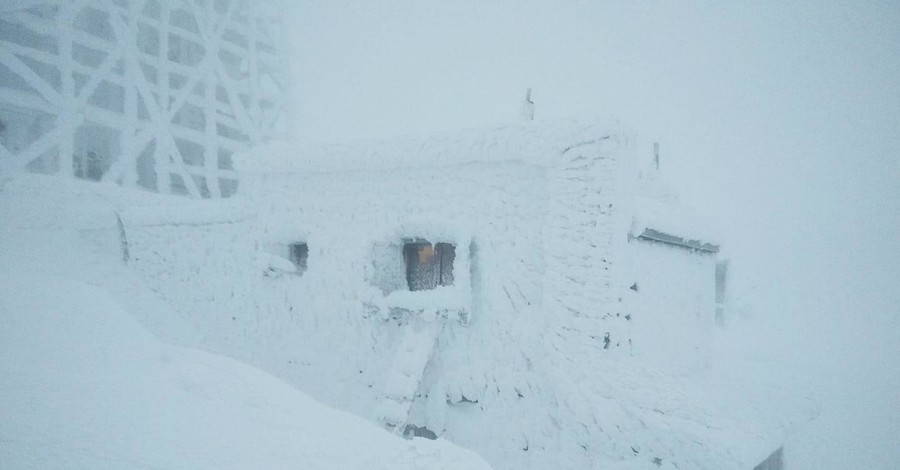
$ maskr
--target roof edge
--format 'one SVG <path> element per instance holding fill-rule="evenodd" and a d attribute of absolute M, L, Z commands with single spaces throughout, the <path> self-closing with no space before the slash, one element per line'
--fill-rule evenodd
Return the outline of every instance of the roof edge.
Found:
<path fill-rule="evenodd" d="M 687 239 L 649 228 L 645 228 L 643 232 L 637 236 L 631 235 L 635 238 L 653 242 L 660 243 L 713 254 L 718 253 L 720 249 L 719 245 L 703 242 L 699 240 L 695 240 Z"/>

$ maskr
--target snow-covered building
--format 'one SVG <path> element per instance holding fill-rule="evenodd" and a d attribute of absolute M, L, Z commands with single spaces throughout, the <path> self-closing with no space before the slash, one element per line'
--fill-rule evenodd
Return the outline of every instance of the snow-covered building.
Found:
<path fill-rule="evenodd" d="M 745 390 L 702 378 L 716 312 L 716 245 L 701 222 L 683 207 L 652 171 L 640 171 L 634 135 L 617 123 L 536 123 L 418 138 L 328 146 L 262 145 L 237 160 L 242 189 L 231 199 L 195 200 L 83 182 L 18 175 L 0 187 L 0 197 L 42 201 L 41 219 L 51 232 L 78 234 L 107 259 L 112 251 L 172 308 L 163 310 L 142 306 L 142 299 L 124 306 L 163 338 L 241 359 L 281 378 L 324 403 L 366 417 L 397 434 L 445 439 L 474 451 L 496 468 L 648 468 L 748 469 L 778 448 L 789 420 L 775 407 L 761 409 Z M 172 311 L 179 319 L 164 318 L 160 311 Z M 767 462 L 781 462 L 780 452 Z"/>
<path fill-rule="evenodd" d="M 321 401 L 372 419 L 398 434 L 445 438 L 479 453 L 497 468 L 600 468 L 615 463 L 631 468 L 751 468 L 781 443 L 775 416 L 760 416 L 747 399 L 716 392 L 679 375 L 698 371 L 707 360 L 716 307 L 716 246 L 701 224 L 652 173 L 640 172 L 634 134 L 616 123 L 539 123 L 418 138 L 327 146 L 261 145 L 238 161 L 242 190 L 230 200 L 134 205 L 119 211 L 129 264 L 203 332 L 206 348 L 236 356 L 285 378 Z"/>

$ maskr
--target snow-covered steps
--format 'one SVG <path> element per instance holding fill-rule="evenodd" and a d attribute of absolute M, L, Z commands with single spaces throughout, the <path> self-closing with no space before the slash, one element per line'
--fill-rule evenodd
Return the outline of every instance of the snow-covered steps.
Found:
<path fill-rule="evenodd" d="M 411 406 L 415 398 L 428 363 L 434 352 L 435 341 L 443 326 L 443 322 L 414 319 L 404 326 L 404 333 L 400 344 L 394 357 L 383 391 L 383 399 L 379 404 L 376 410 L 376 418 L 388 428 L 401 435 L 405 430 Z"/>

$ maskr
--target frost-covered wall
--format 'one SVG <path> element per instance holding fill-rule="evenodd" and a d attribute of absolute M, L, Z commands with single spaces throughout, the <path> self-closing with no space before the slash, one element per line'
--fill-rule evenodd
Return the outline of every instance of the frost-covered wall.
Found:
<path fill-rule="evenodd" d="M 560 418 L 549 415 L 521 416 L 521 403 L 545 403 L 558 393 L 547 356 L 628 355 L 628 327 L 611 274 L 616 243 L 624 243 L 628 212 L 619 208 L 630 148 L 630 135 L 612 128 L 566 125 L 560 129 L 532 127 L 472 132 L 443 143 L 432 139 L 391 144 L 278 151 L 266 146 L 247 159 L 247 190 L 253 202 L 235 198 L 232 207 L 248 207 L 257 216 L 249 228 L 239 214 L 191 218 L 167 210 L 158 215 L 134 211 L 125 214 L 131 262 L 161 294 L 183 307 L 181 312 L 206 331 L 210 348 L 234 353 L 295 381 L 317 398 L 374 419 L 400 432 L 431 432 L 477 448 L 487 442 L 503 440 L 502 454 L 521 454 L 521 462 L 552 458 L 567 444 L 545 426 Z M 454 285 L 430 291 L 408 292 L 403 277 L 403 240 L 420 239 L 455 244 Z M 286 272 L 266 249 L 302 242 L 309 248 L 303 274 Z M 328 162 L 331 157 L 343 158 L 344 171 L 306 162 Z M 507 424 L 498 438 L 496 428 L 482 426 L 485 420 Z M 523 427 L 522 419 L 541 421 Z M 216 214 L 209 207 L 198 212 Z"/>
<path fill-rule="evenodd" d="M 38 0 L 0 4 L 0 177 L 23 171 L 69 174 L 85 179 L 113 181 L 155 190 L 206 197 L 228 196 L 237 189 L 237 176 L 232 167 L 232 155 L 275 135 L 283 125 L 282 91 L 285 82 L 278 3 L 241 0 Z"/>
<path fill-rule="evenodd" d="M 631 238 L 628 249 L 628 256 L 632 283 L 626 296 L 629 314 L 634 318 L 634 355 L 666 369 L 681 371 L 698 369 L 707 363 L 712 340 L 716 302 L 716 259 L 715 254 L 638 238 Z"/>
<path fill-rule="evenodd" d="M 206 335 L 210 344 L 218 344 L 220 349 L 242 341 L 247 331 L 244 315 L 251 315 L 255 312 L 253 288 L 257 277 L 253 271 L 255 264 L 254 216 L 239 206 L 226 206 L 210 201 L 189 201 L 165 199 L 152 206 L 131 206 L 119 211 L 118 216 L 123 226 L 123 240 L 127 248 L 126 262 L 149 281 L 149 286 L 167 300 Z"/>
<path fill-rule="evenodd" d="M 625 257 L 623 281 L 629 287 L 624 296 L 629 316 L 633 319 L 634 356 L 657 367 L 676 372 L 698 371 L 708 363 L 716 314 L 716 267 L 719 248 L 715 231 L 708 222 L 680 203 L 676 193 L 661 180 L 655 167 L 642 171 L 635 184 L 637 188 L 632 208 L 633 214 Z"/>
<path fill-rule="evenodd" d="M 613 127 L 568 125 L 558 127 L 537 126 L 497 129 L 386 144 L 368 143 L 313 149 L 262 149 L 248 159 L 247 190 L 261 209 L 260 237 L 273 243 L 307 242 L 309 249 L 308 270 L 300 277 L 286 275 L 271 284 L 271 297 L 286 300 L 269 314 L 277 318 L 290 311 L 299 318 L 293 325 L 282 320 L 281 354 L 291 351 L 300 366 L 284 373 L 299 375 L 326 400 L 375 419 L 398 432 L 444 437 L 514 466 L 548 466 L 562 455 L 586 463 L 596 456 L 578 445 L 596 446 L 589 431 L 560 432 L 559 421 L 575 419 L 579 413 L 556 400 L 572 398 L 569 384 L 560 384 L 550 358 L 613 357 L 629 355 L 629 328 L 614 275 L 616 256 L 628 239 L 627 182 L 632 149 L 630 135 Z M 455 285 L 430 291 L 409 292 L 402 277 L 402 243 L 409 238 L 456 244 Z M 542 410 L 523 417 L 522 409 Z M 322 357 L 321 350 L 333 351 L 333 357 Z"/>

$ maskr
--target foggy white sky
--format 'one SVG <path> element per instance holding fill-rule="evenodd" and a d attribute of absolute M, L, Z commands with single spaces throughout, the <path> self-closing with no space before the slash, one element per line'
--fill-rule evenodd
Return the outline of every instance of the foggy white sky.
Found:
<path fill-rule="evenodd" d="M 711 216 L 725 237 L 726 249 L 749 284 L 836 296 L 835 288 L 890 290 L 900 279 L 900 85 L 900 3 L 888 2 L 863 5 L 815 4 L 696 2 L 624 2 L 452 1 L 314 1 L 295 5 L 289 30 L 293 36 L 297 134 L 312 140 L 332 141 L 484 126 L 515 120 L 526 87 L 533 87 L 538 120 L 595 115 L 618 118 L 637 130 L 648 155 L 652 141 L 661 141 L 663 174 L 680 190 L 685 201 Z"/>
<path fill-rule="evenodd" d="M 716 222 L 734 267 L 736 293 L 749 293 L 757 315 L 770 321 L 774 349 L 795 355 L 800 364 L 824 364 L 834 383 L 862 382 L 859 389 L 838 386 L 829 399 L 858 406 L 831 415 L 831 432 L 827 413 L 814 437 L 796 446 L 810 468 L 840 468 L 849 461 L 871 469 L 900 457 L 900 409 L 893 391 L 900 383 L 900 177 L 900 2 L 608 2 L 572 0 L 566 2 L 457 0 L 336 1 L 295 3 L 288 16 L 293 47 L 295 134 L 312 141 L 334 141 L 496 125 L 516 120 L 525 89 L 532 86 L 537 119 L 595 116 L 618 118 L 638 131 L 648 159 L 653 140 L 661 142 L 663 175 L 680 191 L 683 199 Z"/>

